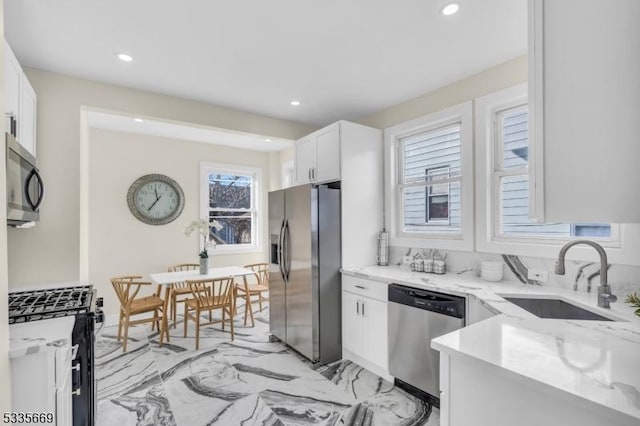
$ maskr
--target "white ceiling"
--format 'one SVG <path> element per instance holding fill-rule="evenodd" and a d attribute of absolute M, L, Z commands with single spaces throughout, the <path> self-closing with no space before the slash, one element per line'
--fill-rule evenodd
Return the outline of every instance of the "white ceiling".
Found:
<path fill-rule="evenodd" d="M 202 126 L 164 121 L 146 117 L 134 117 L 143 120 L 141 122 L 135 121 L 133 117 L 119 114 L 99 111 L 87 111 L 87 119 L 90 127 L 140 134 L 156 136 L 173 139 L 186 140 L 228 146 L 236 148 L 265 152 L 280 151 L 294 145 L 292 140 L 270 137 L 268 139 L 264 136 Z"/>
<path fill-rule="evenodd" d="M 415 97 L 525 53 L 526 49 L 526 0 L 458 0 L 462 7 L 456 15 L 445 17 L 439 11 L 448 0 L 242 0 L 238 1 L 220 0 L 5 0 L 5 34 L 22 65 L 206 102 L 320 126 L 339 119 L 355 119 Z M 134 62 L 124 63 L 114 58 L 117 51 L 133 55 Z M 294 108 L 289 104 L 292 99 L 299 99 L 302 105 Z"/>

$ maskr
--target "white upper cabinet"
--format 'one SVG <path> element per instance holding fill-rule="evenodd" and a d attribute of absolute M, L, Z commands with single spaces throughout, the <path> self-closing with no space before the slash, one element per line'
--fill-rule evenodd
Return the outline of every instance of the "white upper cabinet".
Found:
<path fill-rule="evenodd" d="M 20 82 L 22 70 L 13 53 L 5 42 L 4 59 L 4 92 L 5 112 L 6 116 L 14 116 L 16 119 L 19 114 L 20 104 Z M 9 124 L 7 124 L 7 132 L 10 132 Z M 6 123 L 10 123 L 8 119 Z"/>
<path fill-rule="evenodd" d="M 640 173 L 637 168 L 640 157 L 640 24 L 640 0 L 618 0 L 611 2 L 596 0 L 529 0 L 529 58 L 530 146 L 529 155 L 530 215 L 543 222 L 603 223 L 640 223 Z"/>
<path fill-rule="evenodd" d="M 306 183 L 311 181 L 311 173 L 316 164 L 316 143 L 314 135 L 309 135 L 295 142 L 295 163 L 294 167 L 295 171 L 295 183 L 298 184 Z"/>
<path fill-rule="evenodd" d="M 314 180 L 320 182 L 340 179 L 340 125 L 332 125 L 318 132 L 316 138 L 317 148 L 316 163 L 317 165 Z"/>
<path fill-rule="evenodd" d="M 334 181 L 340 179 L 340 123 L 334 123 L 295 142 L 295 156 L 296 162 L 295 166 L 296 184 L 317 183 Z"/>
<path fill-rule="evenodd" d="M 18 127 L 19 143 L 27 149 L 32 155 L 36 156 L 36 122 L 37 98 L 34 90 L 25 76 L 21 81 L 22 83 L 20 87 L 20 111 L 18 123 Z"/>
<path fill-rule="evenodd" d="M 11 124 L 13 118 L 15 130 L 14 135 L 19 143 L 33 155 L 36 156 L 36 126 L 37 98 L 34 90 L 28 80 L 9 45 L 5 39 L 4 50 L 4 69 L 5 73 L 4 80 L 4 108 L 6 124 L 6 132 L 12 133 Z"/>
<path fill-rule="evenodd" d="M 294 165 L 295 185 L 340 181 L 341 189 L 342 267 L 369 265 L 377 261 L 377 234 L 382 230 L 383 192 L 382 132 L 377 129 L 346 121 L 339 121 L 321 129 L 296 141 L 294 147 Z"/>

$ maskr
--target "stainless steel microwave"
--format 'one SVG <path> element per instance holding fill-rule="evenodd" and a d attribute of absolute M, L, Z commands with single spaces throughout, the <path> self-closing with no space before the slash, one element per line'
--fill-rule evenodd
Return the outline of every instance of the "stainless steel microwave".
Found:
<path fill-rule="evenodd" d="M 9 226 L 20 226 L 30 222 L 37 222 L 39 218 L 39 209 L 44 199 L 45 191 L 43 180 L 36 166 L 36 158 L 19 144 L 15 138 L 10 133 L 6 133 L 7 184 L 7 221 Z"/>

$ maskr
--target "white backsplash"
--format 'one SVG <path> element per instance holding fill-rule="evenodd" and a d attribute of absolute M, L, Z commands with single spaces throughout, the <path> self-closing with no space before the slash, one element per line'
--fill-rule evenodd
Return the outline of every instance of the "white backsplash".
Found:
<path fill-rule="evenodd" d="M 577 280 L 578 287 L 577 291 L 587 291 L 590 276 L 591 289 L 594 293 L 599 282 L 599 263 L 566 260 L 566 274 L 562 276 L 556 275 L 554 271 L 555 259 L 520 256 L 455 251 L 437 250 L 441 255 L 445 254 L 448 273 L 473 274 L 479 276 L 479 269 L 481 261 L 501 261 L 505 263 L 503 281 L 522 282 L 518 276 L 512 271 L 512 267 L 526 277 L 526 272 L 517 267 L 518 259 L 526 268 L 548 271 L 548 279 L 547 283 L 527 282 L 532 285 L 551 286 L 572 289 Z M 619 299 L 619 303 L 623 303 L 625 296 L 633 292 L 640 292 L 640 267 L 624 265 L 610 265 L 608 273 L 608 280 Z M 414 256 L 418 253 L 428 254 L 431 250 L 425 249 L 391 246 L 389 252 L 389 265 L 401 265 L 403 256 L 408 255 Z"/>

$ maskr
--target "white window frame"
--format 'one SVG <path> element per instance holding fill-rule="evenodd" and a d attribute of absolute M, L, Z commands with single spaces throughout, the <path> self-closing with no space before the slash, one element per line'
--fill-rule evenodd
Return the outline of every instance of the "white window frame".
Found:
<path fill-rule="evenodd" d="M 390 195 L 385 207 L 386 226 L 391 232 L 390 245 L 395 246 L 408 246 L 422 248 L 432 248 L 469 251 L 473 250 L 474 223 L 473 144 L 473 117 L 472 102 L 469 101 L 385 129 L 385 192 Z M 398 161 L 402 158 L 398 152 L 398 145 L 403 138 L 415 134 L 446 126 L 455 123 L 460 123 L 461 147 L 461 163 L 460 192 L 461 212 L 460 233 L 455 234 L 435 233 L 408 233 L 402 232 L 402 194 L 399 188 L 399 180 L 401 165 Z"/>
<path fill-rule="evenodd" d="M 222 245 L 218 245 L 214 248 L 209 250 L 209 255 L 239 254 L 250 253 L 257 253 L 261 252 L 261 237 L 262 199 L 261 195 L 262 175 L 262 169 L 253 167 L 209 162 L 200 162 L 200 217 L 205 220 L 209 221 L 209 189 L 208 178 L 211 173 L 223 173 L 243 175 L 251 175 L 253 179 L 251 192 L 252 218 L 252 229 L 251 244 Z M 201 240 L 199 245 L 202 246 Z"/>
<path fill-rule="evenodd" d="M 527 84 L 522 84 L 476 99 L 475 106 L 476 199 L 476 251 L 490 253 L 505 253 L 526 256 L 550 258 L 556 258 L 560 247 L 570 240 L 566 238 L 506 236 L 500 233 L 500 214 L 499 173 L 495 168 L 500 154 L 494 141 L 499 130 L 495 124 L 496 113 L 527 103 Z M 611 263 L 632 264 L 640 264 L 636 254 L 640 248 L 640 225 L 630 225 L 611 224 L 611 240 L 599 241 L 606 249 Z M 597 252 L 587 247 L 577 246 L 568 253 L 575 260 L 598 261 Z M 578 239 L 583 237 L 570 238 Z"/>

